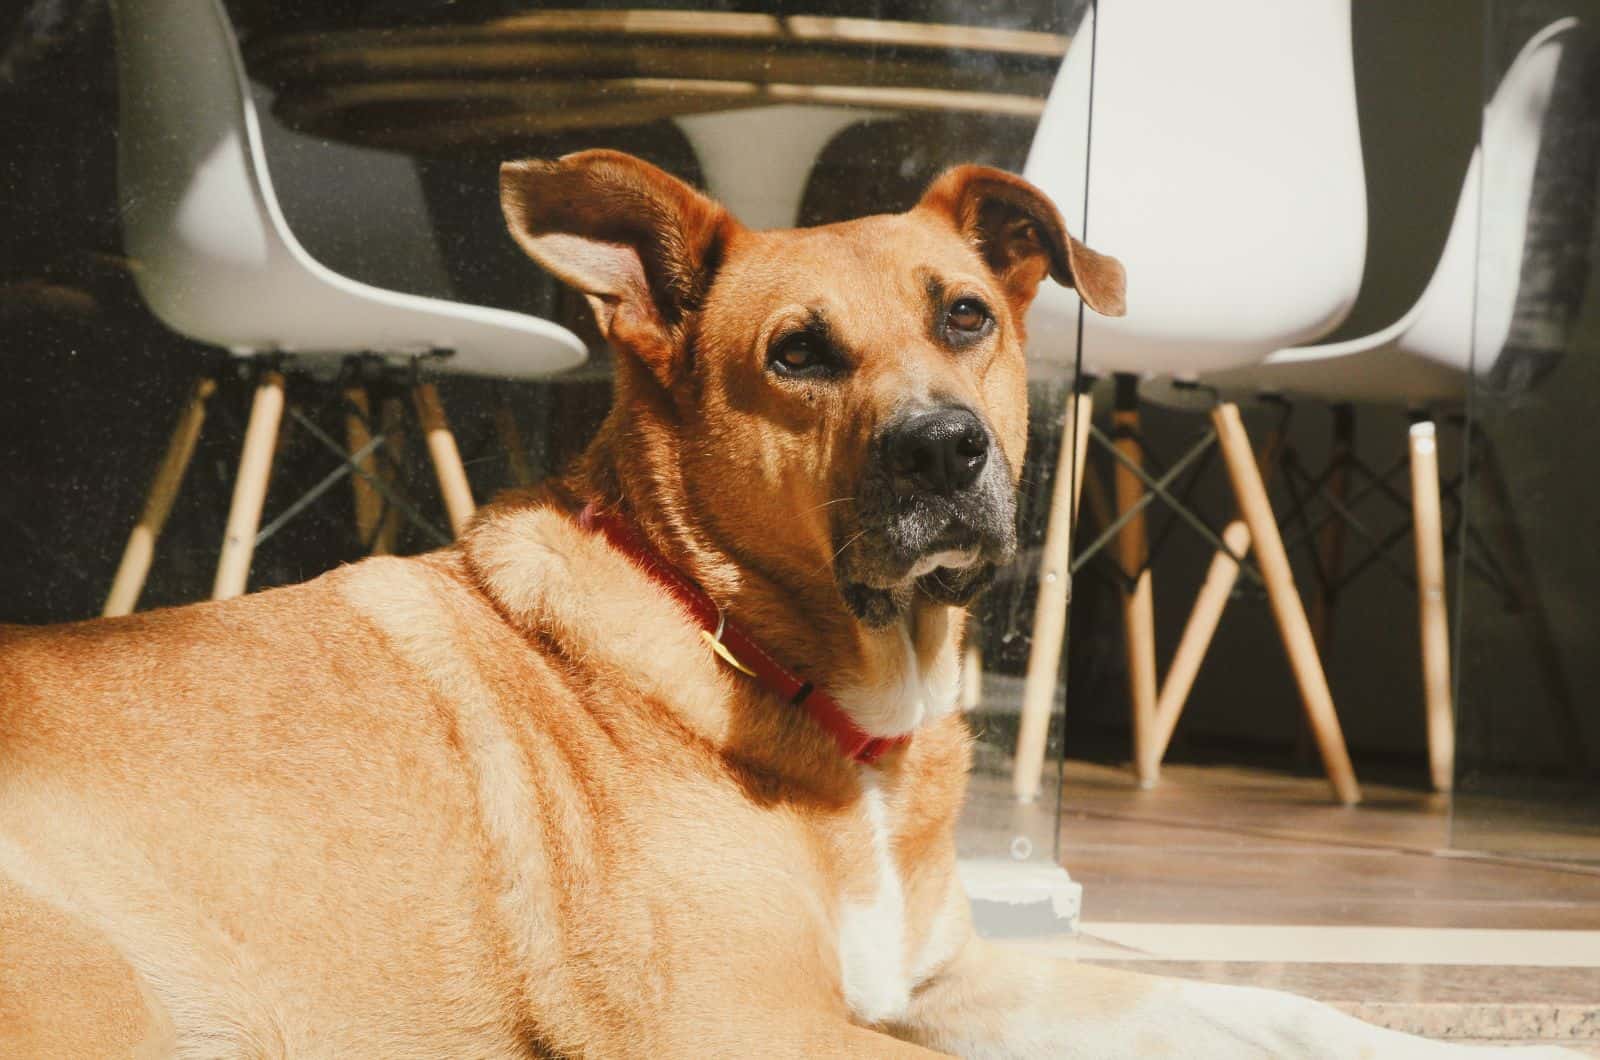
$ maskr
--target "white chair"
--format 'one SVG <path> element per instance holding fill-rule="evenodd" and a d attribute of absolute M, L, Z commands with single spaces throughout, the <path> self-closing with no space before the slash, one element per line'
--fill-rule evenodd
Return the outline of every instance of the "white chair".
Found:
<path fill-rule="evenodd" d="M 1351 340 L 1279 350 L 1255 365 L 1208 375 L 1206 382 L 1228 392 L 1267 392 L 1339 404 L 1355 402 L 1405 404 L 1415 411 L 1409 439 L 1413 536 L 1415 545 L 1421 654 L 1431 778 L 1436 790 L 1450 791 L 1454 768 L 1454 723 L 1436 430 L 1431 407 L 1461 405 L 1474 378 L 1492 386 L 1520 387 L 1558 355 L 1565 336 L 1545 336 L 1545 348 L 1531 351 L 1512 347 L 1512 324 L 1522 279 L 1537 165 L 1548 126 L 1553 91 L 1564 54 L 1580 37 L 1578 19 L 1564 18 L 1540 30 L 1520 49 L 1483 112 L 1480 145 L 1471 156 L 1446 242 L 1435 269 L 1421 296 L 1401 318 L 1382 330 Z M 1340 544 L 1322 560 L 1336 567 Z M 1332 521 L 1336 539 L 1343 531 L 1342 517 Z"/>
<path fill-rule="evenodd" d="M 1414 407 L 1461 404 L 1473 377 L 1487 380 L 1516 373 L 1503 360 L 1517 355 L 1508 346 L 1521 275 L 1536 168 L 1558 67 L 1579 29 L 1578 19 L 1565 17 L 1532 36 L 1511 63 L 1483 113 L 1482 140 L 1469 162 L 1450 229 L 1437 265 L 1420 298 L 1398 321 L 1375 333 L 1345 341 L 1277 350 L 1251 366 L 1207 374 L 1206 382 L 1234 392 L 1277 392 L 1336 402 L 1398 403 Z"/>
<path fill-rule="evenodd" d="M 438 371 L 509 378 L 538 377 L 580 364 L 587 354 L 579 338 L 552 322 L 510 312 L 405 294 L 356 282 L 319 265 L 298 243 L 284 220 L 268 174 L 258 118 L 233 32 L 220 0 L 114 0 L 120 103 L 118 185 L 125 244 L 138 288 L 154 314 L 176 332 L 262 363 L 234 490 L 213 596 L 236 596 L 245 588 L 284 401 L 284 366 L 295 366 L 330 375 L 351 355 L 373 355 L 413 365 L 423 356 Z M 104 613 L 131 612 L 143 584 L 155 543 L 199 432 L 210 384 L 201 383 L 185 409 L 126 550 Z M 463 525 L 474 507 L 464 471 L 432 383 L 412 390 L 453 528 Z"/>
<path fill-rule="evenodd" d="M 1252 364 L 1278 349 L 1326 334 L 1344 319 L 1359 288 L 1365 253 L 1365 191 L 1354 84 L 1348 0 L 1232 0 L 1204 5 L 1174 0 L 1119 0 L 1084 18 L 1053 88 L 1024 173 L 1057 201 L 1072 228 L 1125 263 L 1130 279 L 1127 316 L 1117 319 L 1082 313 L 1074 292 L 1044 284 L 1029 317 L 1030 355 L 1035 373 L 1119 374 L 1116 495 L 1123 514 L 1134 512 L 1144 491 L 1137 432 L 1137 378 L 1155 376 L 1189 380 L 1227 367 Z M 1211 412 L 1215 430 L 1329 778 L 1342 802 L 1360 796 L 1323 672 L 1237 407 L 1223 403 Z M 1071 564 L 1070 533 L 1091 410 L 1086 391 L 1069 403 L 1061 466 L 1044 552 L 1014 778 L 1015 794 L 1027 800 L 1037 791 L 1058 667 Z M 1117 551 L 1134 587 L 1124 595 L 1136 768 L 1141 784 L 1154 783 L 1164 741 L 1161 732 L 1182 704 L 1157 685 L 1151 584 L 1143 517 L 1134 514 L 1119 536 Z M 1183 684 L 1179 658 L 1167 680 L 1174 691 Z"/>

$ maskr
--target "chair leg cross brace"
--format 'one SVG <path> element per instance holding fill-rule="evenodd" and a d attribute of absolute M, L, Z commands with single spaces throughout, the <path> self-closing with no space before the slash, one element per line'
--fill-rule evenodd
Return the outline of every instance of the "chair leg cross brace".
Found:
<path fill-rule="evenodd" d="M 1354 509 L 1366 495 L 1376 492 L 1400 505 L 1409 505 L 1408 501 L 1388 487 L 1385 480 L 1399 471 L 1403 465 L 1398 463 L 1382 476 L 1376 475 L 1358 461 L 1352 459 L 1346 462 L 1370 478 L 1369 485 L 1342 500 L 1331 490 L 1321 488 L 1313 499 L 1322 501 L 1329 510 L 1313 522 L 1302 512 L 1299 517 L 1303 530 L 1286 543 L 1286 548 L 1297 546 L 1334 524 L 1353 530 L 1368 543 L 1369 550 L 1344 578 L 1336 578 L 1337 571 L 1327 570 L 1318 562 L 1319 576 L 1334 590 L 1341 588 L 1374 563 L 1382 562 L 1401 580 L 1410 586 L 1415 584 L 1411 574 L 1389 555 L 1390 550 L 1410 533 L 1410 524 L 1403 525 L 1380 537 L 1361 520 Z M 1286 478 L 1292 485 L 1298 480 L 1306 480 L 1316 489 L 1315 481 L 1291 457 L 1284 462 Z"/>
<path fill-rule="evenodd" d="M 355 474 L 368 483 L 388 503 L 403 513 L 405 517 L 430 536 L 438 545 L 449 545 L 451 537 L 439 529 L 395 490 L 393 486 L 378 475 L 361 466 L 361 461 L 366 452 L 350 455 L 331 437 L 311 420 L 295 409 L 290 414 L 315 439 L 331 452 L 339 456 L 346 466 L 336 470 L 335 474 Z M 386 436 L 381 434 L 375 441 L 384 440 Z"/>
<path fill-rule="evenodd" d="M 1267 588 L 1274 615 L 1330 782 L 1340 801 L 1350 805 L 1360 801 L 1359 790 L 1303 604 L 1295 587 L 1288 560 L 1259 469 L 1236 404 L 1219 404 L 1211 413 L 1242 517 L 1250 536 Z"/>
<path fill-rule="evenodd" d="M 1144 469 L 1116 447 L 1111 439 L 1097 428 L 1090 426 L 1090 437 L 1101 445 L 1111 456 L 1139 479 L 1147 490 L 1131 507 L 1124 511 L 1089 545 L 1073 561 L 1071 570 L 1075 574 L 1100 551 L 1129 523 L 1148 506 L 1158 499 L 1165 501 L 1174 512 L 1219 551 L 1225 553 L 1257 584 L 1264 584 L 1259 572 L 1242 551 L 1231 548 L 1224 536 L 1220 536 L 1170 491 L 1171 484 L 1195 461 L 1205 454 L 1218 437 L 1215 431 L 1209 431 L 1159 479 L 1153 478 Z"/>
<path fill-rule="evenodd" d="M 385 440 L 381 434 L 373 438 L 356 452 L 346 457 L 341 454 L 341 463 L 257 533 L 253 544 L 258 548 L 341 480 L 360 469 L 357 465 L 379 447 Z M 296 410 L 291 410 L 291 415 L 304 426 L 309 421 Z"/>
<path fill-rule="evenodd" d="M 257 377 L 211 598 L 226 599 L 244 593 L 255 549 L 347 476 L 362 487 L 355 492 L 358 536 L 375 553 L 392 551 L 402 513 L 439 544 L 448 544 L 451 537 L 435 527 L 397 492 L 374 457 L 382 447 L 391 465 L 399 463 L 400 402 L 392 396 L 382 400 L 383 429 L 372 432 L 365 391 L 360 386 L 367 358 L 351 359 L 344 374 L 355 382 L 345 388 L 348 447 L 340 445 L 298 409 L 289 409 L 290 419 L 285 422 L 286 371 L 293 358 L 265 359 Z M 139 519 L 130 534 L 103 611 L 107 617 L 131 613 L 143 588 L 157 541 L 195 449 L 216 381 L 208 377 L 196 384 L 174 430 Z M 339 465 L 263 528 L 261 519 L 280 432 L 289 423 L 297 424 L 340 459 Z M 472 496 L 450 428 L 433 384 L 418 381 L 416 358 L 408 365 L 413 395 L 453 528 L 459 532 L 474 511 Z"/>
<path fill-rule="evenodd" d="M 1212 410 L 1213 431 L 1159 479 L 1148 474 L 1132 454 L 1092 426 L 1081 431 L 1112 453 L 1122 478 L 1118 517 L 1068 569 L 1073 570 L 1131 526 L 1142 529 L 1138 515 L 1158 496 L 1218 549 L 1165 680 L 1153 704 L 1135 702 L 1135 770 L 1144 785 L 1152 782 L 1239 571 L 1265 587 L 1334 796 L 1347 805 L 1360 801 L 1360 793 L 1304 607 L 1296 588 L 1262 476 L 1236 405 L 1224 402 Z M 1054 687 L 1061 645 L 1045 643 L 1036 630 L 1030 658 L 1013 779 L 1014 792 L 1025 801 L 1036 794 L 1043 763 L 1043 740 L 1051 699 L 1038 690 Z M 1219 444 L 1241 515 L 1218 535 L 1168 490 L 1178 476 L 1214 442 Z M 1047 541 L 1054 535 L 1057 520 L 1071 520 L 1074 510 L 1053 502 Z M 1125 401 L 1119 401 L 1118 427 L 1136 422 L 1136 412 L 1128 416 Z M 1087 419 L 1087 395 L 1079 395 L 1074 410 Z M 1149 573 L 1140 559 L 1141 585 L 1147 594 Z M 1259 569 L 1244 558 L 1253 544 Z M 1144 541 L 1136 534 L 1126 560 Z M 1132 621 L 1140 616 L 1125 610 L 1133 636 Z M 1139 484 L 1145 488 L 1141 497 L 1131 495 Z M 1040 606 L 1047 602 L 1042 588 Z"/>

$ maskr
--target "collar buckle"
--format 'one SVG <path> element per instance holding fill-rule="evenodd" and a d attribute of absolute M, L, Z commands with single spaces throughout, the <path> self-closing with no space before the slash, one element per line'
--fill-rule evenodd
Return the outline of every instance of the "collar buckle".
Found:
<path fill-rule="evenodd" d="M 742 663 L 738 659 L 722 640 L 726 625 L 726 618 L 724 609 L 713 601 L 717 616 L 717 623 L 715 631 L 701 630 L 700 634 L 715 655 L 732 668 L 752 678 L 756 678 L 757 674 Z"/>

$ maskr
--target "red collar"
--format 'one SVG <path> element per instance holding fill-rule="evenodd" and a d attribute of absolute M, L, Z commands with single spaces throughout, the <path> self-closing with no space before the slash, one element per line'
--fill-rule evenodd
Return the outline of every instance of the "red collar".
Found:
<path fill-rule="evenodd" d="M 754 678 L 773 694 L 795 706 L 803 706 L 814 721 L 831 734 L 843 754 L 853 761 L 874 765 L 886 751 L 909 744 L 909 734 L 892 738 L 871 736 L 852 721 L 835 699 L 808 681 L 801 680 L 779 663 L 739 625 L 726 617 L 719 606 L 696 583 L 649 546 L 629 519 L 617 512 L 603 510 L 593 500 L 577 516 L 580 527 L 601 532 L 610 544 L 661 585 L 685 608 L 715 652 L 729 664 Z"/>

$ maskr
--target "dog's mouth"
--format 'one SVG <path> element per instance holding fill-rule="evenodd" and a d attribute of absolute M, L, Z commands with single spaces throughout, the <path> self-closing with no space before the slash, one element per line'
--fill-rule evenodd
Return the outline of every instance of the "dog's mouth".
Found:
<path fill-rule="evenodd" d="M 858 494 L 855 525 L 836 529 L 835 577 L 847 607 L 864 625 L 883 627 L 903 616 L 918 597 L 953 606 L 966 606 L 992 579 L 997 568 L 1009 561 L 1016 547 L 1014 501 L 1008 476 L 1001 472 L 992 476 L 994 481 L 957 497 L 920 494 L 900 495 L 869 482 Z"/>

